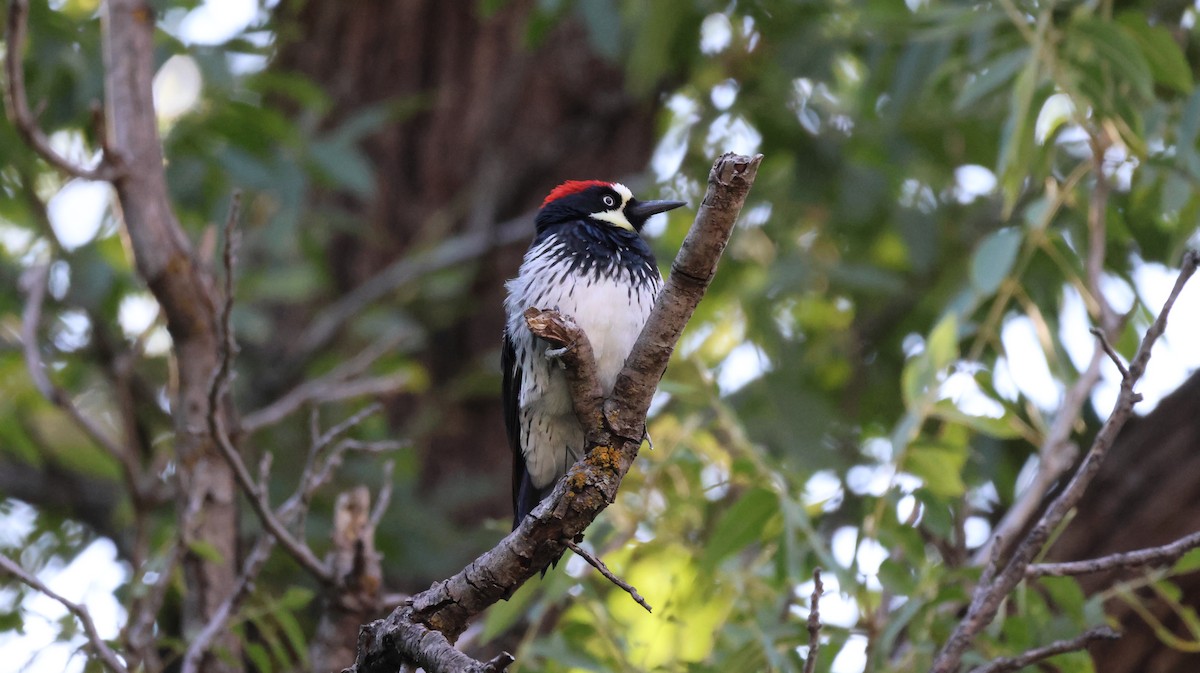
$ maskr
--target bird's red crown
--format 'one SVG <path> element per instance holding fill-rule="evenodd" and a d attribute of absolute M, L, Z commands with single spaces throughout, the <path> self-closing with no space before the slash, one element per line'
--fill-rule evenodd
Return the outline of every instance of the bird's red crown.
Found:
<path fill-rule="evenodd" d="M 569 195 L 581 192 L 590 188 L 600 186 L 611 186 L 612 183 L 599 180 L 589 180 L 581 181 L 569 180 L 555 187 L 544 200 L 541 207 L 544 207 L 552 202 Z"/>

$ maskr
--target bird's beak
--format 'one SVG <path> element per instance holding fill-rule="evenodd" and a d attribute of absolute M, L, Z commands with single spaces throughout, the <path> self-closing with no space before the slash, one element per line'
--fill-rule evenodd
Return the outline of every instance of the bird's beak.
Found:
<path fill-rule="evenodd" d="M 626 209 L 627 214 L 631 220 L 636 220 L 643 221 L 653 215 L 671 210 L 686 205 L 684 201 L 659 200 L 657 201 L 641 201 L 630 204 Z"/>

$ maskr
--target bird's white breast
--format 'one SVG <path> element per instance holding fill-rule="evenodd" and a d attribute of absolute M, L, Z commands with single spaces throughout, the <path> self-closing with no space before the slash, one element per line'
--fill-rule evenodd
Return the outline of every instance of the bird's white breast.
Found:
<path fill-rule="evenodd" d="M 517 362 L 524 372 L 519 402 L 522 425 L 529 429 L 529 436 L 523 439 L 527 468 L 535 485 L 540 488 L 554 480 L 583 454 L 583 433 L 574 414 L 565 377 L 558 363 L 545 359 L 547 343 L 533 338 L 524 322 L 523 313 L 527 308 L 554 309 L 571 316 L 588 336 L 595 356 L 599 383 L 606 394 L 610 392 L 656 300 L 661 281 L 656 276 L 652 283 L 636 282 L 630 272 L 618 264 L 601 272 L 572 270 L 570 258 L 554 254 L 555 239 L 551 237 L 528 252 L 518 277 L 508 283 L 509 295 L 506 304 L 508 319 L 507 329 L 513 340 Z"/>

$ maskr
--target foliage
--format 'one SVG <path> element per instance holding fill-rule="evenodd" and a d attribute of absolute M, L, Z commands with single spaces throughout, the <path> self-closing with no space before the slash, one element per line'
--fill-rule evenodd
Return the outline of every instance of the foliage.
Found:
<path fill-rule="evenodd" d="M 656 607 L 649 616 L 576 558 L 491 611 L 483 626 L 483 641 L 521 629 L 521 670 L 799 671 L 809 642 L 805 624 L 813 568 L 826 571 L 825 644 L 816 670 L 919 671 L 928 666 L 979 571 L 970 555 L 1021 490 L 1021 475 L 1034 467 L 1063 391 L 1089 363 L 1069 342 L 1082 307 L 1100 325 L 1101 304 L 1088 277 L 1089 208 L 1101 188 L 1105 287 L 1131 296 L 1132 318 L 1113 344 L 1127 358 L 1158 306 L 1142 304 L 1134 274 L 1143 263 L 1173 264 L 1194 235 L 1200 206 L 1200 92 L 1195 91 L 1194 8 L 1113 3 L 809 1 L 647 3 L 582 0 L 542 3 L 526 29 L 532 44 L 559 20 L 583 21 L 596 52 L 624 64 L 631 89 L 651 92 L 665 77 L 671 80 L 654 164 L 663 197 L 699 201 L 710 158 L 723 149 L 766 154 L 745 218 L 664 382 L 649 430 L 654 442 L 586 542 Z M 334 129 L 321 125 L 333 94 L 250 60 L 271 53 L 257 29 L 215 47 L 188 45 L 176 36 L 190 3 L 166 4 L 161 11 L 161 61 L 194 65 L 204 85 L 195 105 L 164 123 L 169 179 L 178 214 L 194 240 L 212 240 L 234 187 L 249 191 L 238 285 L 237 334 L 251 358 L 242 378 L 270 375 L 270 353 L 294 310 L 339 296 L 325 264 L 330 236 L 354 227 L 340 213 L 307 211 L 305 193 L 323 187 L 369 197 L 375 183 L 361 140 L 419 109 L 422 100 L 395 101 L 359 112 Z M 93 236 L 80 236 L 55 201 L 75 187 L 34 158 L 8 123 L 0 123 L 0 272 L 11 285 L 36 259 L 55 259 L 41 344 L 53 377 L 89 415 L 118 414 L 103 356 L 141 342 L 146 352 L 138 370 L 159 401 L 141 414 L 160 451 L 171 428 L 165 401 L 169 366 L 161 318 L 137 318 L 147 299 L 108 212 Z M 72 2 L 34 8 L 26 70 L 31 100 L 47 102 L 39 121 L 62 146 L 95 147 L 89 104 L 101 94 L 95 6 Z M 0 352 L 0 458 L 116 483 L 121 467 L 62 419 L 28 379 L 19 345 L 22 301 L 0 294 L 5 346 Z M 395 505 L 379 538 L 393 577 L 430 577 L 456 570 L 448 562 L 484 548 L 503 524 L 449 536 L 436 499 L 418 497 L 416 458 L 402 455 L 397 466 Z M 374 373 L 410 372 L 404 392 L 421 394 L 426 376 L 414 355 L 438 316 L 429 299 L 466 296 L 470 284 L 450 272 L 422 280 L 359 316 L 349 335 L 305 373 L 323 374 L 380 334 L 410 330 L 406 348 L 376 365 Z M 1042 579 L 1011 596 L 1008 616 L 987 631 L 968 663 L 1021 652 L 1105 621 L 1099 597 L 1087 598 L 1072 579 Z M 270 566 L 237 628 L 254 642 L 246 654 L 259 671 L 301 665 L 313 618 L 296 567 L 279 560 Z M 118 497 L 111 531 L 62 526 L 64 512 L 39 508 L 31 532 L 3 544 L 34 569 L 71 559 L 98 534 L 120 539 L 132 507 Z M 653 233 L 660 260 L 674 255 L 691 218 L 676 211 Z M 304 440 L 304 418 L 258 435 L 255 445 L 280 453 Z M 1017 368 L 1044 366 L 1055 383 L 1049 394 L 1018 385 Z M 346 483 L 379 479 L 375 458 L 358 457 L 341 474 Z M 4 596 L 0 628 L 20 630 L 19 592 Z M 1170 597 L 1182 565 L 1154 579 L 1154 590 Z M 1059 670 L 1090 671 L 1086 655 L 1056 657 Z M 378 422 L 356 430 L 366 440 L 395 432 Z M 1039 338 L 1030 348 L 1005 335 L 1029 327 Z M 325 407 L 326 418 L 343 418 L 357 407 L 348 402 Z M 312 521 L 310 539 L 328 539 L 328 520 Z M 283 465 L 274 476 L 284 490 L 298 466 Z M 158 537 L 174 524 L 164 513 Z"/>

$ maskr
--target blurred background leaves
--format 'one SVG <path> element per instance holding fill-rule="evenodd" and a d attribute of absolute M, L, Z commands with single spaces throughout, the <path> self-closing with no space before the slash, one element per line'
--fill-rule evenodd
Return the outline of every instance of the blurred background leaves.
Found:
<path fill-rule="evenodd" d="M 498 412 L 499 299 L 524 245 L 495 244 L 365 302 L 314 350 L 297 346 L 322 307 L 341 300 L 393 264 L 491 235 L 512 218 L 529 218 L 547 189 L 565 178 L 627 179 L 641 196 L 699 201 L 711 158 L 726 150 L 767 156 L 717 277 L 659 390 L 649 430 L 654 440 L 587 541 L 657 609 L 650 616 L 574 558 L 487 615 L 473 642 L 516 648 L 522 670 L 801 670 L 812 568 L 827 572 L 826 642 L 817 671 L 922 671 L 948 632 L 977 570 L 968 560 L 1038 467 L 1037 451 L 1066 389 L 1088 364 L 1097 309 L 1085 271 L 1088 204 L 1100 172 L 1108 186 L 1103 290 L 1128 322 L 1115 346 L 1127 358 L 1160 305 L 1170 267 L 1197 237 L 1200 107 L 1194 6 L 1176 2 L 990 2 L 842 0 L 656 3 L 603 0 L 377 5 L 314 0 L 263 5 L 213 39 L 196 27 L 208 4 L 158 1 L 161 108 L 168 177 L 178 217 L 209 260 L 233 190 L 247 191 L 234 323 L 243 349 L 236 388 L 244 415 L 359 353 L 377 338 L 406 335 L 367 375 L 396 376 L 385 416 L 355 429 L 359 439 L 412 438 L 417 449 L 397 455 L 394 500 L 377 537 L 390 587 L 417 590 L 490 546 L 508 526 L 508 459 Z M 128 257 L 106 190 L 86 198 L 24 148 L 9 122 L 0 123 L 0 271 L 10 288 L 33 262 L 55 260 L 39 347 L 55 381 L 101 423 L 115 414 L 113 358 L 135 350 L 139 425 L 170 466 L 169 338 Z M 20 295 L 1 294 L 0 502 L 19 530 L 2 544 L 32 569 L 68 562 L 98 538 L 121 542 L 134 512 L 116 463 L 75 430 L 33 388 L 20 353 Z M 42 128 L 71 156 L 86 161 L 98 148 L 90 106 L 102 98 L 97 3 L 34 3 L 24 68 Z M 300 670 L 318 608 L 294 589 L 311 583 L 285 558 L 274 559 L 240 625 L 253 670 Z M 979 646 L 974 663 L 1073 635 L 1104 620 L 1101 596 L 1088 598 L 1073 579 L 1050 579 L 1025 588 Z M 308 430 L 304 412 L 248 437 L 248 452 L 275 452 L 276 493 L 290 493 Z M 1200 363 L 1191 318 L 1181 309 L 1155 393 L 1161 398 Z M 647 228 L 664 268 L 685 234 L 692 215 L 678 210 Z M 377 457 L 352 456 L 338 483 L 380 485 Z M 1110 377 L 1074 430 L 1085 447 L 1112 397 Z M 331 491 L 315 506 L 306 532 L 319 550 L 328 537 Z M 7 592 L 2 625 L 20 638 L 23 592 Z M 1188 650 L 1199 637 L 1159 625 L 1157 647 Z M 345 418 L 365 402 L 354 398 L 321 406 L 326 425 Z M 1086 654 L 1054 658 L 1059 671 L 1093 670 Z M 1189 567 L 1176 566 L 1153 585 L 1168 596 Z M 157 540 L 175 523 L 168 505 L 153 512 Z M 1173 598 L 1180 624 L 1195 622 L 1184 600 Z M 1149 599 L 1134 586 L 1119 595 L 1136 606 Z M 1100 133 L 1109 144 L 1098 164 L 1091 151 Z"/>

